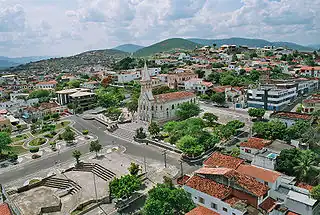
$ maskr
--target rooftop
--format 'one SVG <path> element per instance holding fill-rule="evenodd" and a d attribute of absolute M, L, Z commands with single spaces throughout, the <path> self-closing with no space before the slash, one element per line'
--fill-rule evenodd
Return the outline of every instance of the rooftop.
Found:
<path fill-rule="evenodd" d="M 264 147 L 270 144 L 272 142 L 269 140 L 267 140 L 259 138 L 251 137 L 253 138 L 249 138 L 247 142 L 243 142 L 239 145 L 242 147 L 245 147 L 257 149 L 261 150 Z"/>
<path fill-rule="evenodd" d="M 317 200 L 310 198 L 308 195 L 304 194 L 294 191 L 290 190 L 288 194 L 288 198 L 295 201 L 300 202 L 301 202 L 307 205 L 312 206 L 317 202 Z"/>
<path fill-rule="evenodd" d="M 301 120 L 311 120 L 312 118 L 312 116 L 308 114 L 292 112 L 275 112 L 270 115 L 271 118 L 280 118 L 284 119 Z"/>
<path fill-rule="evenodd" d="M 70 95 L 70 97 L 79 97 L 88 96 L 95 95 L 95 93 L 87 92 L 77 91 L 79 92 L 76 92 Z"/>
<path fill-rule="evenodd" d="M 237 169 L 237 171 L 246 175 L 253 177 L 257 179 L 260 179 L 267 182 L 274 183 L 281 175 L 281 173 L 258 167 L 250 165 L 246 165 L 242 164 Z"/>
<path fill-rule="evenodd" d="M 292 146 L 283 141 L 279 140 L 276 140 L 274 141 L 269 145 L 264 148 L 266 148 L 271 150 L 272 151 L 276 151 L 274 152 L 280 153 L 282 150 L 287 149 L 291 149 L 295 147 L 293 146 Z"/>
<path fill-rule="evenodd" d="M 12 214 L 10 209 L 7 203 L 4 203 L 0 204 L 0 214 L 3 215 L 11 215 Z"/>
<path fill-rule="evenodd" d="M 217 183 L 216 182 L 209 179 L 194 175 L 187 181 L 186 186 L 188 186 L 196 190 L 200 191 L 209 195 L 220 199 L 224 199 L 225 198 L 231 193 L 232 189 L 227 187 L 227 186 Z"/>
<path fill-rule="evenodd" d="M 221 154 L 222 153 L 214 152 L 209 158 L 203 162 L 204 165 L 210 167 L 223 167 L 227 168 L 236 169 L 240 164 L 244 163 L 244 160 L 230 156 Z"/>
<path fill-rule="evenodd" d="M 165 101 L 165 102 L 170 101 L 178 100 L 186 98 L 191 98 L 195 97 L 195 94 L 191 92 L 188 92 L 182 91 L 180 92 L 175 92 L 162 94 L 156 95 L 154 96 L 155 100 L 160 102 Z"/>
<path fill-rule="evenodd" d="M 57 84 L 57 81 L 53 80 L 45 82 L 40 82 L 36 84 L 38 85 L 46 85 Z"/>
<path fill-rule="evenodd" d="M 178 178 L 177 180 L 177 184 L 182 185 L 184 185 L 190 177 L 191 176 L 184 175 L 183 176 Z"/>
<path fill-rule="evenodd" d="M 58 91 L 55 93 L 62 94 L 70 94 L 80 91 L 85 91 L 83 92 L 87 91 L 91 91 L 89 89 L 81 88 L 75 88 L 71 89 L 67 89 L 59 91 Z"/>
<path fill-rule="evenodd" d="M 276 201 L 270 197 L 269 197 L 263 201 L 259 206 L 261 208 L 265 211 L 269 213 L 276 205 Z"/>
<path fill-rule="evenodd" d="M 311 191 L 313 187 L 313 186 L 310 185 L 306 183 L 302 182 L 298 182 L 295 186 L 305 189 L 309 191 Z"/>
<path fill-rule="evenodd" d="M 191 211 L 185 214 L 188 215 L 221 215 L 218 213 L 213 211 L 202 206 L 199 206 L 195 208 Z"/>

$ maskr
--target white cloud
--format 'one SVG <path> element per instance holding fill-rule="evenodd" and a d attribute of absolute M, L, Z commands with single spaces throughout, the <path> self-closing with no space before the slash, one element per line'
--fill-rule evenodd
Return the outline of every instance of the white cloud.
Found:
<path fill-rule="evenodd" d="M 320 33 L 320 1 L 307 0 L 179 0 L 83 0 L 0 0 L 0 55 L 67 55 L 90 49 L 109 48 L 124 43 L 135 43 L 146 45 L 171 37 L 201 37 L 205 38 L 240 37 L 262 38 L 275 41 L 284 40 L 305 44 L 314 43 L 319 43 Z"/>

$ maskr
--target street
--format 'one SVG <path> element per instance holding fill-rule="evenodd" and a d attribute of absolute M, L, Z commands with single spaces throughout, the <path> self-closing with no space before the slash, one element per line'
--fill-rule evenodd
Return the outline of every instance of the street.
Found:
<path fill-rule="evenodd" d="M 132 143 L 108 134 L 105 131 L 105 126 L 95 121 L 87 121 L 77 116 L 72 116 L 67 118 L 72 120 L 76 123 L 72 126 L 80 132 L 85 129 L 89 130 L 89 132 L 98 136 L 100 144 L 103 146 L 114 145 L 124 146 L 126 149 L 125 154 L 126 154 L 138 157 L 143 160 L 145 156 L 147 160 L 151 159 L 164 162 L 163 149 L 152 146 L 142 145 L 136 143 Z M 75 149 L 79 150 L 83 154 L 89 153 L 89 145 L 81 145 L 79 146 L 71 147 L 66 151 L 54 154 L 53 155 L 36 160 L 24 165 L 19 166 L 19 164 L 15 167 L 5 172 L 0 175 L 0 184 L 5 184 L 19 179 L 28 175 L 33 174 L 44 169 L 50 168 L 54 166 L 56 161 L 63 163 L 73 158 L 72 153 Z M 175 153 L 167 152 L 167 162 L 170 164 L 180 168 L 180 155 Z M 191 166 L 186 163 L 183 163 L 183 169 L 184 173 L 192 172 L 194 170 L 198 168 L 198 166 Z"/>

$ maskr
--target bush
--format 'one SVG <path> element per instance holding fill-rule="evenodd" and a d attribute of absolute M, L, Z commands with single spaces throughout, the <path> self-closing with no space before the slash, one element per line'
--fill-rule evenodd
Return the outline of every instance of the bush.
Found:
<path fill-rule="evenodd" d="M 44 136 L 44 137 L 49 138 L 53 138 L 53 135 L 51 134 L 47 134 L 45 135 Z"/>
<path fill-rule="evenodd" d="M 41 155 L 35 154 L 33 154 L 32 157 L 32 159 L 36 159 L 41 157 Z"/>
<path fill-rule="evenodd" d="M 136 136 L 135 137 L 139 139 L 145 139 L 146 138 L 146 134 L 143 129 L 142 127 L 136 130 Z"/>
<path fill-rule="evenodd" d="M 32 153 L 35 153 L 39 151 L 39 147 L 33 147 L 28 150 Z"/>
<path fill-rule="evenodd" d="M 14 153 L 10 153 L 9 152 L 8 157 L 10 160 L 11 161 L 16 161 L 18 159 L 18 155 Z"/>
<path fill-rule="evenodd" d="M 87 130 L 83 130 L 82 133 L 84 135 L 88 135 L 89 131 Z"/>

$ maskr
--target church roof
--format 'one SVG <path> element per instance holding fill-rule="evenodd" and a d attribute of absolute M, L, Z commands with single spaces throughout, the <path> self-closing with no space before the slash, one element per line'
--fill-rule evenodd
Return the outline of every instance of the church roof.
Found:
<path fill-rule="evenodd" d="M 191 92 L 182 91 L 180 92 L 175 92 L 162 94 L 156 95 L 155 94 L 154 98 L 156 102 L 165 102 L 177 100 L 188 98 L 191 98 L 195 96 L 195 94 Z"/>
<path fill-rule="evenodd" d="M 150 81 L 151 80 L 149 71 L 148 70 L 146 62 L 145 61 L 144 69 L 142 71 L 142 80 L 140 81 Z"/>

